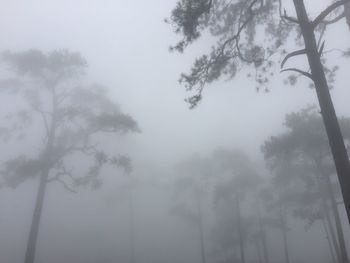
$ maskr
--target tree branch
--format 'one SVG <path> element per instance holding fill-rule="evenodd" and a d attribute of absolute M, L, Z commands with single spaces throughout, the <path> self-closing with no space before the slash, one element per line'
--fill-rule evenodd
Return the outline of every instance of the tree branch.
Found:
<path fill-rule="evenodd" d="M 306 54 L 306 49 L 302 49 L 300 50 L 299 50 L 292 52 L 288 54 L 287 55 L 283 60 L 281 64 L 281 69 L 283 68 L 285 64 L 288 60 L 289 59 L 295 56 L 302 55 L 302 54 Z"/>
<path fill-rule="evenodd" d="M 323 41 L 321 46 L 319 50 L 319 56 L 321 56 L 323 52 L 325 44 L 325 41 Z"/>
<path fill-rule="evenodd" d="M 314 28 L 318 26 L 321 22 L 322 23 L 325 18 L 333 11 L 337 8 L 347 3 L 350 3 L 350 0 L 341 0 L 334 3 L 329 6 L 316 17 L 312 23 L 312 25 Z M 340 19 L 339 17 L 338 21 Z"/>
<path fill-rule="evenodd" d="M 63 185 L 62 186 L 64 187 L 64 189 L 72 193 L 75 193 L 76 195 L 77 191 L 73 189 L 66 184 L 66 182 L 59 178 L 53 178 L 55 179 L 51 179 L 50 182 L 53 182 L 54 181 L 59 183 Z"/>
<path fill-rule="evenodd" d="M 297 19 L 293 17 L 288 16 L 286 11 L 284 8 L 284 13 L 282 16 L 281 14 L 281 18 L 293 23 L 299 24 L 299 23 L 298 19 Z"/>
<path fill-rule="evenodd" d="M 53 178 L 47 180 L 47 183 L 54 182 L 58 182 L 63 185 L 64 188 L 68 191 L 73 193 L 77 193 L 77 191 L 76 191 L 69 186 L 68 185 L 65 181 L 61 179 L 61 176 L 66 175 L 70 178 L 71 178 L 74 183 L 75 179 L 72 175 L 70 171 L 67 170 L 63 164 L 62 164 L 58 167 L 62 170 L 60 171 L 58 171 Z"/>
<path fill-rule="evenodd" d="M 336 17 L 330 20 L 326 20 L 322 21 L 322 24 L 329 25 L 337 22 L 343 18 L 345 17 L 345 12 L 343 12 L 343 13 Z"/>
<path fill-rule="evenodd" d="M 307 77 L 311 79 L 312 80 L 314 80 L 312 74 L 309 73 L 299 69 L 295 68 L 288 68 L 280 71 L 281 73 L 284 72 L 291 71 L 299 73 L 302 75 Z"/>

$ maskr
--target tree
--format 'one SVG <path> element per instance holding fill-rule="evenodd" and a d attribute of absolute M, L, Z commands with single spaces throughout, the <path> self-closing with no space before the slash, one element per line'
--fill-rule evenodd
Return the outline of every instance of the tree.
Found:
<path fill-rule="evenodd" d="M 256 201 L 256 208 L 258 224 L 258 229 L 256 234 L 257 240 L 260 240 L 262 248 L 263 253 L 263 258 L 265 263 L 269 263 L 269 256 L 267 246 L 267 240 L 265 227 L 266 225 L 267 218 L 262 212 L 263 209 L 265 204 L 269 201 L 269 194 L 265 188 L 261 188 L 266 184 L 263 180 L 262 183 L 258 190 L 257 190 L 255 194 Z"/>
<path fill-rule="evenodd" d="M 321 12 L 313 19 L 309 18 L 303 0 L 293 0 L 294 7 L 296 12 L 296 17 L 289 17 L 284 7 L 285 1 L 279 0 L 270 0 L 264 1 L 260 0 L 238 0 L 234 1 L 224 0 L 179 0 L 171 14 L 170 21 L 173 25 L 176 33 L 181 34 L 183 39 L 170 49 L 182 52 L 189 45 L 199 39 L 202 33 L 209 31 L 217 41 L 210 53 L 204 55 L 196 60 L 189 74 L 182 74 L 180 80 L 189 91 L 195 91 L 194 95 L 187 99 L 193 109 L 202 98 L 204 86 L 218 79 L 222 76 L 234 77 L 237 71 L 243 66 L 250 66 L 258 72 L 254 75 L 258 85 L 258 89 L 262 87 L 268 88 L 269 76 L 274 74 L 274 56 L 285 55 L 285 44 L 292 36 L 292 32 L 301 32 L 304 44 L 299 43 L 296 37 L 296 44 L 303 47 L 286 55 L 281 64 L 282 71 L 297 73 L 310 79 L 315 87 L 329 143 L 335 164 L 349 221 L 350 221 L 350 163 L 329 91 L 329 82 L 326 77 L 326 72 L 333 72 L 337 69 L 326 69 L 321 59 L 325 44 L 323 39 L 325 31 L 331 25 L 346 17 L 348 23 L 350 18 L 349 11 L 350 0 L 343 0 L 329 1 L 330 5 Z M 310 68 L 310 72 L 296 68 L 283 69 L 287 61 L 292 58 L 301 55 L 306 55 Z M 316 34 L 320 34 L 317 41 Z"/>
<path fill-rule="evenodd" d="M 235 225 L 237 230 L 237 234 L 239 242 L 240 254 L 240 259 L 242 263 L 246 263 L 245 256 L 245 242 L 247 238 L 247 229 L 246 225 L 247 221 L 246 218 L 243 222 L 242 207 L 242 203 L 247 193 L 255 189 L 259 183 L 259 177 L 254 169 L 250 160 L 244 153 L 236 150 L 232 150 L 220 149 L 215 152 L 213 157 L 216 162 L 216 174 L 220 174 L 224 176 L 224 180 L 216 185 L 214 195 L 214 201 L 217 203 L 223 200 L 231 204 L 234 203 Z"/>
<path fill-rule="evenodd" d="M 23 96 L 17 96 L 23 100 L 23 109 L 14 113 L 10 124 L 3 128 L 2 136 L 10 136 L 20 131 L 23 135 L 31 135 L 33 139 L 38 134 L 42 142 L 38 151 L 33 148 L 30 157 L 22 154 L 5 162 L 3 166 L 2 173 L 8 186 L 15 187 L 26 180 L 32 178 L 38 178 L 39 184 L 25 258 L 25 263 L 34 263 L 36 246 L 41 217 L 47 186 L 50 182 L 56 182 L 60 184 L 67 190 L 74 192 L 76 187 L 86 185 L 96 188 L 102 184 L 98 176 L 105 165 L 109 164 L 124 167 L 127 157 L 120 155 L 112 155 L 103 150 L 103 144 L 98 144 L 101 134 L 123 135 L 127 133 L 139 131 L 136 121 L 128 115 L 124 114 L 114 102 L 107 97 L 107 89 L 97 85 L 83 85 L 81 79 L 86 67 L 86 62 L 79 53 L 75 53 L 65 50 L 59 50 L 47 53 L 36 50 L 30 50 L 17 53 L 7 51 L 2 54 L 2 62 L 6 64 L 13 73 L 13 77 L 1 82 L 6 84 L 2 88 Z M 39 123 L 43 126 L 39 132 L 34 124 Z M 86 169 L 82 169 L 85 165 Z"/>
<path fill-rule="evenodd" d="M 193 223 L 198 227 L 200 247 L 201 261 L 203 263 L 207 263 L 204 239 L 203 214 L 203 198 L 206 191 L 209 178 L 211 175 L 211 168 L 210 161 L 206 158 L 196 155 L 177 164 L 175 168 L 176 172 L 180 174 L 176 179 L 174 183 L 174 189 L 178 199 L 176 204 L 171 211 L 176 215 L 179 216 L 189 222 Z M 194 208 L 188 204 L 192 199 L 194 202 Z M 179 195 L 186 198 L 180 201 Z M 186 199 L 187 196 L 190 200 Z"/>
<path fill-rule="evenodd" d="M 296 200 L 297 206 L 294 212 L 296 216 L 308 220 L 309 227 L 317 220 L 324 220 L 328 225 L 328 230 L 332 239 L 334 250 L 339 262 L 349 262 L 344 237 L 338 206 L 339 202 L 340 192 L 333 177 L 335 171 L 330 150 L 327 144 L 327 139 L 326 132 L 322 124 L 322 120 L 313 106 L 297 112 L 286 115 L 285 125 L 288 129 L 285 133 L 271 138 L 265 142 L 262 148 L 266 160 L 269 164 L 270 168 L 274 171 L 276 179 L 280 181 L 280 185 L 289 185 L 299 183 L 298 189 L 294 189 L 294 195 L 300 197 Z M 350 140 L 350 120 L 343 118 L 340 122 L 346 140 Z M 334 219 L 338 240 L 336 240 L 332 221 L 329 214 L 329 209 L 331 210 Z"/>

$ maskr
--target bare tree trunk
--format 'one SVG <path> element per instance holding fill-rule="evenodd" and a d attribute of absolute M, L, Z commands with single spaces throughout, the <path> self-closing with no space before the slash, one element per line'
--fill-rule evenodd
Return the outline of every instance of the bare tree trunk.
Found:
<path fill-rule="evenodd" d="M 258 213 L 259 229 L 261 240 L 263 250 L 263 254 L 265 263 L 269 263 L 269 258 L 268 254 L 266 238 L 266 234 L 262 220 L 260 208 L 260 203 L 258 199 L 258 207 L 257 209 Z"/>
<path fill-rule="evenodd" d="M 52 90 L 52 117 L 46 145 L 46 147 L 43 153 L 43 167 L 41 175 L 40 173 L 40 178 L 38 191 L 32 220 L 31 227 L 26 249 L 25 259 L 24 263 L 34 263 L 37 242 L 40 223 L 42 212 L 43 206 L 49 174 L 51 169 L 52 161 L 52 150 L 56 134 L 57 122 L 57 108 L 58 104 L 57 101 L 57 97 L 54 87 Z"/>
<path fill-rule="evenodd" d="M 333 263 L 337 263 L 338 262 L 335 256 L 334 249 L 334 248 L 330 239 L 329 230 L 328 231 L 327 226 L 325 218 L 324 217 L 320 220 L 322 220 L 322 225 L 323 225 L 326 236 L 327 241 L 330 251 L 331 258 Z"/>
<path fill-rule="evenodd" d="M 341 258 L 340 253 L 338 241 L 337 241 L 335 233 L 333 227 L 332 221 L 329 214 L 326 201 L 324 200 L 323 199 L 324 204 L 323 205 L 324 208 L 323 208 L 326 218 L 326 219 L 328 225 L 328 229 L 332 239 L 332 243 L 334 248 L 337 260 L 337 262 L 341 262 Z"/>
<path fill-rule="evenodd" d="M 333 228 L 333 224 L 329 214 L 328 207 L 327 199 L 331 198 L 330 197 L 329 190 L 325 183 L 324 182 L 328 176 L 324 173 L 322 165 L 321 160 L 315 158 L 315 163 L 317 167 L 317 173 L 321 173 L 320 174 L 316 174 L 316 179 L 318 186 L 319 190 L 321 193 L 321 201 L 323 213 L 325 217 L 328 227 L 329 232 L 332 239 L 332 244 L 333 244 L 337 260 L 337 262 L 341 262 L 341 255 L 338 242 Z M 327 194 L 328 198 L 325 196 Z M 322 175 L 322 177 L 319 176 Z"/>
<path fill-rule="evenodd" d="M 133 186 L 132 182 L 132 178 L 130 174 L 129 175 L 129 185 L 128 189 L 129 213 L 129 226 L 130 250 L 130 263 L 134 263 L 135 257 L 135 250 L 134 233 L 135 235 L 134 226 L 134 210 L 133 199 L 132 186 Z"/>
<path fill-rule="evenodd" d="M 199 194 L 200 193 L 196 193 L 197 209 L 198 223 L 200 238 L 200 239 L 201 259 L 202 263 L 206 263 L 205 249 L 204 240 L 203 226 L 202 215 L 201 200 Z"/>
<path fill-rule="evenodd" d="M 239 237 L 240 250 L 241 260 L 242 263 L 245 263 L 245 256 L 244 247 L 243 232 L 241 220 L 240 202 L 239 196 L 238 193 L 235 199 L 236 203 L 237 224 Z"/>
<path fill-rule="evenodd" d="M 34 212 L 33 214 L 30 232 L 27 244 L 26 252 L 25 257 L 25 263 L 34 263 L 36 247 L 37 242 L 40 223 L 44 200 L 46 189 L 47 182 L 49 171 L 48 169 L 44 169 L 46 170 L 40 175 L 40 179 L 35 206 Z"/>
<path fill-rule="evenodd" d="M 284 216 L 283 209 L 281 202 L 279 202 L 279 214 L 281 227 L 281 231 L 283 239 L 283 244 L 284 248 L 285 256 L 286 263 L 290 263 L 289 252 L 288 248 L 287 233 L 287 228 L 286 221 Z"/>
<path fill-rule="evenodd" d="M 311 70 L 312 78 L 316 88 L 316 91 L 320 107 L 330 146 L 335 164 L 336 169 L 341 188 L 345 206 L 347 212 L 349 223 L 350 221 L 350 165 L 348 156 L 341 131 L 339 125 L 329 90 L 328 84 L 320 58 L 320 55 L 317 46 L 314 30 L 315 25 L 309 20 L 303 0 L 293 0 L 297 15 L 298 21 L 303 37 L 307 56 L 309 64 Z M 348 263 L 348 259 L 343 255 L 342 261 Z"/>
<path fill-rule="evenodd" d="M 338 208 L 337 204 L 332 188 L 330 177 L 326 175 L 325 178 L 326 183 L 332 211 L 334 216 L 336 229 L 338 237 L 340 252 L 342 260 L 342 262 L 347 263 L 349 262 L 346 247 L 344 235 Z"/>

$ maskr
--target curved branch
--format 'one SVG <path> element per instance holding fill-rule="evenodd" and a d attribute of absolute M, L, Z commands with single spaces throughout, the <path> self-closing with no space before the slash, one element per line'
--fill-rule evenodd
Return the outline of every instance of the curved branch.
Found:
<path fill-rule="evenodd" d="M 288 60 L 289 59 L 295 56 L 302 55 L 302 54 L 306 54 L 306 49 L 302 49 L 300 50 L 299 50 L 292 52 L 288 54 L 287 55 L 283 60 L 281 64 L 281 69 L 283 68 L 285 64 Z"/>
<path fill-rule="evenodd" d="M 299 73 L 304 76 L 310 78 L 313 82 L 314 80 L 312 74 L 309 73 L 299 69 L 295 68 L 288 68 L 280 71 L 281 73 L 284 72 L 291 71 Z"/>
<path fill-rule="evenodd" d="M 350 3 L 350 0 L 341 0 L 334 3 L 329 6 L 316 17 L 312 23 L 312 25 L 314 28 L 318 26 L 321 22 L 322 23 L 325 18 L 333 11 L 337 8 L 341 6 L 347 4 L 345 3 Z"/>
<path fill-rule="evenodd" d="M 337 22 L 346 16 L 344 11 L 343 13 L 336 17 L 330 20 L 326 20 L 322 21 L 322 24 L 329 25 Z"/>
<path fill-rule="evenodd" d="M 62 186 L 64 187 L 64 189 L 72 193 L 75 193 L 76 195 L 77 191 L 73 189 L 66 184 L 66 182 L 59 178 L 53 178 L 55 179 L 51 179 L 50 182 L 53 182 L 54 181 L 59 183 L 63 185 Z"/>

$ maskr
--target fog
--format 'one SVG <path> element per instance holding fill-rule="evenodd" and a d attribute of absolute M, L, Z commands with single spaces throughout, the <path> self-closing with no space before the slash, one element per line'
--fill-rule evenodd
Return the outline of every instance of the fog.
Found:
<path fill-rule="evenodd" d="M 350 227 L 331 151 L 324 128 L 315 88 L 310 88 L 310 80 L 298 74 L 296 83 L 289 84 L 288 73 L 280 73 L 281 57 L 272 57 L 277 65 L 271 67 L 275 74 L 269 77 L 269 82 L 261 85 L 247 75 L 256 73 L 254 66 L 241 66 L 232 80 L 224 76 L 205 83 L 201 100 L 193 110 L 185 100 L 196 92 L 195 88 L 187 91 L 184 83 L 178 81 L 182 73 L 190 73 L 196 59 L 222 41 L 207 29 L 181 53 L 168 49 L 183 38 L 182 32 L 175 34 L 174 23 L 163 21 L 170 18 L 178 0 L 125 1 L 67 0 L 2 0 L 0 12 L 1 51 L 0 74 L 0 263 L 217 263 L 303 263 L 349 263 L 346 254 L 350 254 Z M 330 91 L 348 151 L 350 138 L 349 75 L 349 29 L 344 18 L 329 26 L 324 35 L 327 79 L 332 87 Z M 283 44 L 289 53 L 303 46 L 301 31 L 296 30 Z M 315 17 L 334 1 L 305 1 L 310 17 Z M 309 70 L 307 59 L 297 57 L 289 65 Z M 296 17 L 292 1 L 282 1 L 289 15 Z M 263 42 L 264 34 L 258 23 L 256 40 Z M 38 203 L 40 188 L 43 192 L 42 211 Z M 183 0 L 182 2 L 212 2 L 203 0 Z M 35 235 L 35 213 L 39 218 Z M 332 74 L 333 66 L 340 68 Z M 333 19 L 339 12 L 330 14 Z"/>

